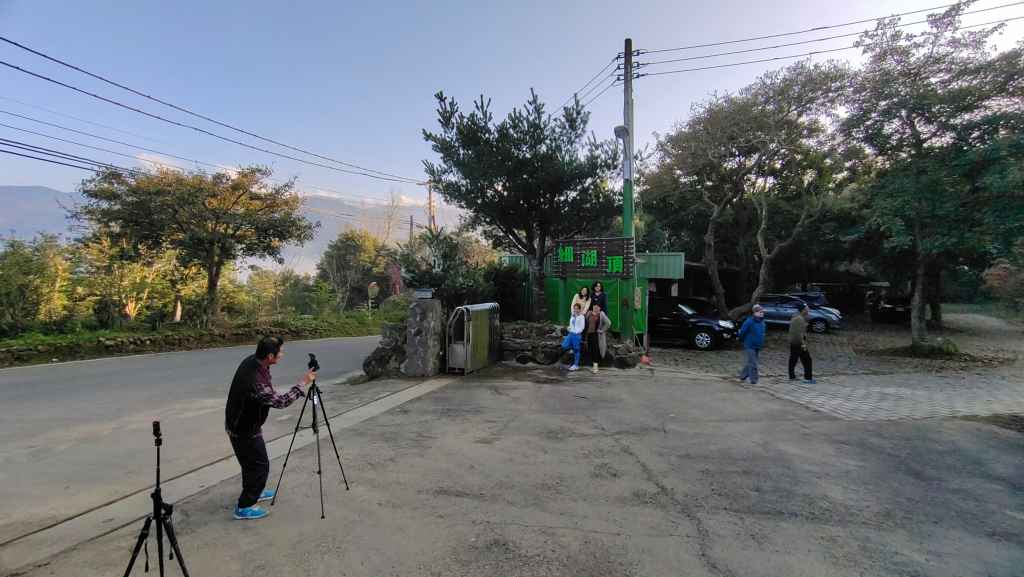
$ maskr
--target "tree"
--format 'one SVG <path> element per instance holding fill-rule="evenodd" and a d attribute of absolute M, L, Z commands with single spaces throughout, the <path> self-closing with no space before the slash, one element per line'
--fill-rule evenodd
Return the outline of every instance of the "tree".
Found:
<path fill-rule="evenodd" d="M 335 303 L 337 312 L 343 312 L 353 298 L 358 299 L 365 293 L 365 289 L 369 282 L 383 280 L 384 269 L 387 259 L 386 247 L 375 236 L 364 230 L 349 230 L 342 233 L 328 245 L 317 266 L 318 277 L 332 288 L 335 296 Z"/>
<path fill-rule="evenodd" d="M 599 141 L 587 132 L 589 115 L 578 101 L 563 109 L 558 117 L 547 113 L 537 94 L 531 90 L 531 96 L 522 108 L 514 108 L 502 122 L 496 122 L 490 108 L 490 101 L 481 96 L 470 114 L 463 113 L 456 102 L 442 93 L 437 93 L 439 132 L 423 131 L 424 138 L 439 157 L 438 162 L 424 161 L 431 183 L 446 201 L 467 211 L 466 224 L 479 231 L 498 248 L 510 250 L 526 256 L 534 278 L 534 318 L 544 318 L 543 265 L 556 240 L 606 228 L 618 211 L 618 195 L 611 189 L 610 180 L 616 170 L 619 154 L 614 141 Z"/>
<path fill-rule="evenodd" d="M 300 214 L 301 199 L 294 191 L 294 181 L 276 185 L 268 182 L 271 170 L 261 167 L 247 167 L 228 173 L 185 173 L 173 170 L 161 170 L 153 174 L 102 172 L 82 184 L 82 192 L 88 201 L 74 213 L 77 218 L 110 228 L 114 233 L 150 249 L 166 246 L 175 249 L 182 266 L 195 265 L 201 267 L 206 277 L 205 319 L 207 324 L 219 317 L 218 286 L 225 267 L 241 257 L 271 258 L 281 262 L 281 248 L 288 243 L 303 243 L 311 239 L 316 226 Z"/>
<path fill-rule="evenodd" d="M 142 312 L 163 271 L 166 261 L 158 251 L 141 246 L 135 246 L 125 237 L 100 228 L 80 241 L 78 252 L 87 293 L 96 299 L 97 317 L 101 325 L 109 327 L 118 325 L 122 319 L 132 321 Z"/>
<path fill-rule="evenodd" d="M 991 150 L 995 143 L 1021 133 L 1024 119 L 1024 47 L 993 55 L 988 41 L 1001 27 L 975 30 L 960 29 L 960 17 L 971 2 L 959 2 L 941 15 L 929 15 L 929 29 L 916 35 L 898 28 L 898 19 L 885 19 L 859 40 L 868 61 L 854 79 L 846 104 L 849 113 L 843 124 L 844 133 L 862 142 L 880 160 L 881 168 L 871 191 L 871 218 L 868 224 L 885 234 L 884 249 L 909 252 L 913 260 L 912 343 L 915 349 L 928 345 L 926 314 L 929 286 L 951 259 L 991 246 L 993 222 L 985 218 L 1000 192 L 976 172 L 964 169 L 978 150 Z"/>

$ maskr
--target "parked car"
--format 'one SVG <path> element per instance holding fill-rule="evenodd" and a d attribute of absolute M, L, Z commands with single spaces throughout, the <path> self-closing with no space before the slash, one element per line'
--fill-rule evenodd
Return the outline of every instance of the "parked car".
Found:
<path fill-rule="evenodd" d="M 793 297 L 806 303 L 813 309 L 818 308 L 823 309 L 842 318 L 841 312 L 831 304 L 826 295 L 821 292 L 803 292 L 801 293 L 789 293 L 787 296 Z"/>
<path fill-rule="evenodd" d="M 788 326 L 791 320 L 806 303 L 801 299 L 788 295 L 767 294 L 762 296 L 758 302 L 765 310 L 765 323 Z M 815 306 L 808 305 L 810 309 L 808 319 L 808 326 L 811 331 L 817 333 L 824 333 L 830 330 L 840 330 L 843 326 L 842 314 L 837 310 L 829 307 Z"/>
<path fill-rule="evenodd" d="M 699 350 L 710 350 L 735 339 L 737 327 L 733 321 L 723 318 L 713 304 L 703 299 L 671 297 L 652 298 L 649 304 L 648 323 L 652 336 L 684 340 Z"/>
<path fill-rule="evenodd" d="M 891 297 L 883 295 L 872 302 L 870 310 L 871 318 L 872 322 L 895 323 L 909 323 L 911 320 L 911 297 L 899 296 Z"/>

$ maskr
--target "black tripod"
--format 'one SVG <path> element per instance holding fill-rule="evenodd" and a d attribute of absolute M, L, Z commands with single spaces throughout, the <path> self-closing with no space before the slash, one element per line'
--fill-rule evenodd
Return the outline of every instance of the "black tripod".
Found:
<path fill-rule="evenodd" d="M 350 490 L 340 456 L 330 425 L 319 387 L 314 379 L 308 388 L 282 468 L 274 496 L 271 501 L 271 507 L 275 504 L 288 461 L 298 432 L 301 426 L 302 417 L 312 398 L 313 407 L 311 411 L 312 415 L 312 423 L 311 427 L 316 441 L 317 459 L 317 473 L 319 481 L 321 508 L 321 519 L 325 519 L 325 515 L 323 491 L 321 450 L 319 432 L 319 416 L 317 412 L 317 404 L 320 408 L 323 416 L 323 421 L 327 428 L 329 435 L 339 466 L 346 490 Z M 309 353 L 310 360 L 307 367 L 314 371 L 319 371 L 320 367 L 314 354 Z"/>
<path fill-rule="evenodd" d="M 151 495 L 153 503 L 153 513 L 147 516 L 135 546 L 125 573 L 124 577 L 129 576 L 141 549 L 145 548 L 145 572 L 149 571 L 148 537 L 151 525 L 155 522 L 156 526 L 156 537 L 158 552 L 158 561 L 160 576 L 164 576 L 165 571 L 163 555 L 164 550 L 163 537 L 165 532 L 172 551 L 169 556 L 169 560 L 174 560 L 176 554 L 179 566 L 184 577 L 190 577 L 178 544 L 171 519 L 173 509 L 172 505 L 163 502 L 161 497 L 160 476 L 160 448 L 162 444 L 160 425 L 159 421 L 153 421 L 152 428 L 157 455 L 156 466 L 156 481 L 155 488 Z"/>

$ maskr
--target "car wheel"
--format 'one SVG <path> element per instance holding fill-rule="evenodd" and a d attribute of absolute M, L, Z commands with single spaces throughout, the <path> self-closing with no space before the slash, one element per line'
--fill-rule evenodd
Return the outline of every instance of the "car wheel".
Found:
<path fill-rule="evenodd" d="M 698 331 L 693 335 L 692 341 L 695 347 L 700 350 L 711 350 L 714 346 L 714 337 L 709 331 Z"/>
<path fill-rule="evenodd" d="M 828 328 L 826 321 L 818 319 L 811 322 L 810 327 L 811 331 L 815 333 L 822 334 L 827 332 Z"/>

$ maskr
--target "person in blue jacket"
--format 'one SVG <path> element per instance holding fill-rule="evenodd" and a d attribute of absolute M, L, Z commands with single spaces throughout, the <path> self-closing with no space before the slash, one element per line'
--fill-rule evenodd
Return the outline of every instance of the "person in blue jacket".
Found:
<path fill-rule="evenodd" d="M 757 384 L 759 378 L 758 369 L 758 362 L 759 352 L 763 348 L 765 332 L 764 311 L 760 305 L 754 305 L 752 315 L 745 320 L 737 336 L 744 348 L 745 365 L 739 375 L 741 381 L 749 378 L 751 384 Z"/>

